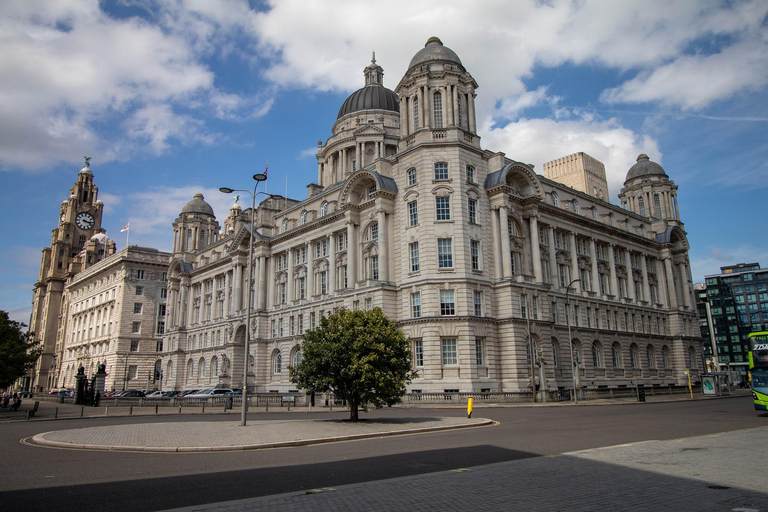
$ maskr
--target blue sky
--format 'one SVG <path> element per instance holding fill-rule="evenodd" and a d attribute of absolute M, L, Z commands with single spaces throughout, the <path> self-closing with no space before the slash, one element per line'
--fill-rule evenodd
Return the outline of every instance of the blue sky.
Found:
<path fill-rule="evenodd" d="M 756 261 L 768 266 L 768 240 L 762 196 L 768 192 L 768 2 L 560 1 L 541 2 L 389 1 L 384 4 L 332 0 L 252 2 L 232 0 L 164 1 L 4 0 L 0 22 L 0 309 L 27 323 L 42 249 L 49 244 L 59 208 L 88 154 L 105 209 L 103 225 L 121 250 L 126 240 L 119 230 L 130 221 L 130 243 L 170 250 L 173 219 L 196 192 L 202 192 L 223 221 L 232 198 L 218 192 L 218 187 L 249 188 L 251 175 L 269 165 L 268 191 L 306 198 L 306 185 L 316 180 L 316 143 L 329 137 L 339 106 L 350 93 L 364 85 L 362 72 L 374 51 L 385 73 L 385 86 L 394 89 L 413 55 L 434 35 L 456 52 L 478 83 L 477 117 L 483 147 L 535 165 L 582 150 L 605 163 L 613 202 L 638 153 L 648 153 L 679 186 L 680 211 L 690 240 L 693 276 L 697 282 L 727 264 Z"/>

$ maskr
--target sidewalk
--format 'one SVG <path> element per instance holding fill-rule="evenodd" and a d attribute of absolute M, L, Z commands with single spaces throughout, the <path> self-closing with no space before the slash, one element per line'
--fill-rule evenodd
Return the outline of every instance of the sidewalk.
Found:
<path fill-rule="evenodd" d="M 768 498 L 765 477 L 768 472 L 768 451 L 758 448 L 768 443 L 768 427 L 669 441 L 649 441 L 552 456 L 531 458 L 463 469 L 384 480 L 184 508 L 175 511 L 233 512 L 238 511 L 283 511 L 360 510 L 373 511 L 412 510 L 441 512 L 454 511 L 524 510 L 528 512 L 577 511 L 649 511 L 674 510 L 678 512 L 763 512 L 768 510 Z"/>

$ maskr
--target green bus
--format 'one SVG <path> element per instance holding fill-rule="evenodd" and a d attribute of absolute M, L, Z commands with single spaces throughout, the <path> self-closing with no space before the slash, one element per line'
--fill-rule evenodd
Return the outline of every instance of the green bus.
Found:
<path fill-rule="evenodd" d="M 751 386 L 755 410 L 768 411 L 768 332 L 756 332 L 748 335 L 750 350 L 748 355 Z"/>

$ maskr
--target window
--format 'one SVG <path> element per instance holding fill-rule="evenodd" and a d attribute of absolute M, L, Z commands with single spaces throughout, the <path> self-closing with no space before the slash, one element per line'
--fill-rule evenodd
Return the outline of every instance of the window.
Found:
<path fill-rule="evenodd" d="M 654 194 L 653 203 L 654 201 L 654 216 L 658 218 L 661 218 L 661 214 L 660 195 L 658 194 Z"/>
<path fill-rule="evenodd" d="M 637 345 L 632 344 L 630 348 L 630 363 L 632 368 L 639 368 L 638 349 Z"/>
<path fill-rule="evenodd" d="M 162 288 L 160 291 L 160 298 L 162 299 L 166 299 L 167 297 L 167 290 L 166 288 Z M 113 289 L 113 299 L 114 297 L 114 293 L 115 291 Z"/>
<path fill-rule="evenodd" d="M 413 118 L 414 130 L 418 130 L 419 128 L 419 104 L 418 97 L 414 97 L 413 100 Z"/>
<path fill-rule="evenodd" d="M 372 299 L 370 298 L 366 298 L 365 301 L 365 306 L 366 310 L 371 310 L 372 308 Z"/>
<path fill-rule="evenodd" d="M 321 205 L 320 213 L 321 217 L 327 215 L 328 211 L 328 203 L 327 201 L 323 201 L 323 202 Z"/>
<path fill-rule="evenodd" d="M 131 332 L 134 333 L 139 333 L 140 331 L 141 322 L 132 322 Z"/>
<path fill-rule="evenodd" d="M 551 305 L 551 312 L 552 322 L 556 324 L 558 322 L 557 309 L 557 302 L 552 302 Z"/>
<path fill-rule="evenodd" d="M 305 299 L 306 297 L 306 278 L 302 276 L 298 278 L 299 298 L 300 299 Z"/>
<path fill-rule="evenodd" d="M 452 257 L 452 239 L 438 239 L 438 268 L 453 268 Z"/>
<path fill-rule="evenodd" d="M 284 233 L 288 231 L 289 227 L 289 222 L 287 218 L 283 220 L 282 227 L 282 232 Z"/>
<path fill-rule="evenodd" d="M 596 207 L 592 207 L 591 209 L 591 213 L 592 217 L 594 220 L 598 220 L 598 215 Z"/>
<path fill-rule="evenodd" d="M 158 307 L 158 316 L 166 316 L 166 304 L 160 304 Z"/>
<path fill-rule="evenodd" d="M 592 343 L 592 350 L 593 368 L 602 368 L 601 351 L 601 346 L 597 343 Z"/>
<path fill-rule="evenodd" d="M 433 96 L 433 104 L 434 128 L 443 128 L 442 100 L 442 94 L 439 92 L 435 92 Z"/>
<path fill-rule="evenodd" d="M 371 264 L 371 278 L 375 280 L 379 280 L 379 262 L 378 255 L 374 255 L 370 258 Z"/>
<path fill-rule="evenodd" d="M 276 374 L 280 374 L 282 370 L 282 356 L 280 350 L 276 350 L 273 357 L 273 373 Z"/>
<path fill-rule="evenodd" d="M 141 279 L 141 280 L 145 279 L 145 270 L 140 269 L 138 270 L 137 271 L 137 279 Z"/>
<path fill-rule="evenodd" d="M 296 348 L 293 353 L 292 361 L 292 365 L 295 367 L 299 365 L 301 363 L 302 359 L 302 353 L 300 348 Z"/>
<path fill-rule="evenodd" d="M 448 164 L 443 162 L 434 164 L 434 180 L 445 180 L 449 179 L 448 170 Z"/>
<path fill-rule="evenodd" d="M 524 318 L 528 318 L 528 306 L 527 295 L 523 294 L 520 295 L 520 299 L 521 317 Z"/>
<path fill-rule="evenodd" d="M 469 223 L 473 224 L 477 224 L 477 199 L 468 198 L 468 205 Z"/>
<path fill-rule="evenodd" d="M 416 318 L 421 317 L 421 307 L 420 292 L 416 292 L 411 294 L 411 299 L 412 317 Z"/>
<path fill-rule="evenodd" d="M 484 358 L 484 341 L 481 339 L 475 339 L 476 358 L 476 362 L 477 366 L 484 366 L 485 363 Z"/>
<path fill-rule="evenodd" d="M 612 347 L 612 361 L 614 368 L 621 368 L 621 349 L 619 344 L 615 343 Z"/>
<path fill-rule="evenodd" d="M 408 203 L 408 226 L 414 226 L 418 225 L 418 206 L 417 201 L 413 201 Z"/>
<path fill-rule="evenodd" d="M 455 315 L 455 307 L 454 290 L 440 290 L 440 314 L 443 316 L 448 316 Z"/>
<path fill-rule="evenodd" d="M 444 366 L 451 365 L 457 365 L 457 360 L 456 339 L 454 338 L 441 339 L 442 351 L 442 363 Z"/>
<path fill-rule="evenodd" d="M 610 212 L 609 217 L 609 222 L 611 226 L 616 227 L 615 218 L 612 212 L 611 214 Z"/>
<path fill-rule="evenodd" d="M 139 341 L 131 341 L 130 347 L 130 351 L 133 352 L 137 352 L 139 349 Z"/>
<path fill-rule="evenodd" d="M 141 286 L 136 286 L 135 291 L 135 295 L 139 296 L 143 295 L 143 287 Z"/>
<path fill-rule="evenodd" d="M 407 186 L 411 186 L 416 184 L 417 182 L 417 172 L 415 168 L 409 168 L 406 174 L 407 176 Z"/>
<path fill-rule="evenodd" d="M 375 223 L 371 225 L 370 230 L 370 240 L 378 240 L 378 236 L 379 232 L 378 227 L 378 223 Z"/>
<path fill-rule="evenodd" d="M 345 233 L 341 233 L 337 235 L 338 251 L 343 251 L 347 249 L 348 245 L 347 238 L 347 234 Z"/>
<path fill-rule="evenodd" d="M 164 334 L 165 324 L 165 322 L 163 321 L 158 321 L 157 326 L 157 334 Z"/>
<path fill-rule="evenodd" d="M 551 194 L 552 202 L 553 206 L 558 207 L 559 207 L 559 200 L 558 196 L 556 192 L 552 192 Z"/>
<path fill-rule="evenodd" d="M 480 242 L 476 240 L 470 240 L 471 269 L 476 271 L 480 269 L 480 260 L 479 256 L 480 248 Z"/>
<path fill-rule="evenodd" d="M 466 181 L 470 183 L 476 183 L 475 170 L 476 169 L 472 166 L 468 165 L 466 167 Z"/>
<path fill-rule="evenodd" d="M 315 243 L 316 255 L 316 259 L 327 256 L 327 239 L 323 239 Z"/>
<path fill-rule="evenodd" d="M 205 361 L 204 359 L 200 359 L 199 364 L 199 377 L 203 378 L 205 377 L 206 369 Z"/>
<path fill-rule="evenodd" d="M 129 380 L 136 379 L 137 377 L 137 371 L 138 367 L 135 365 L 130 365 L 128 369 L 128 378 Z"/>
<path fill-rule="evenodd" d="M 419 339 L 413 341 L 413 346 L 414 366 L 420 367 L 424 365 L 423 340 Z"/>
<path fill-rule="evenodd" d="M 418 241 L 413 243 L 409 244 L 410 264 L 410 272 L 416 272 L 420 270 L 419 253 L 419 245 Z"/>
<path fill-rule="evenodd" d="M 320 294 L 327 294 L 327 271 L 323 271 L 319 273 L 320 281 Z M 377 261 L 376 266 L 375 275 L 374 279 L 378 279 L 378 274 Z"/>
<path fill-rule="evenodd" d="M 647 358 L 648 368 L 653 369 L 655 368 L 655 351 L 653 346 L 652 345 L 648 345 L 646 349 L 646 354 Z"/>
<path fill-rule="evenodd" d="M 576 200 L 572 200 L 572 205 L 574 213 L 579 214 L 580 210 L 578 202 Z"/>
<path fill-rule="evenodd" d="M 662 368 L 669 368 L 669 351 L 668 347 L 664 346 L 663 348 L 662 346 Z"/>
<path fill-rule="evenodd" d="M 300 218 L 300 224 L 302 225 L 306 224 L 308 216 L 308 212 L 305 210 L 304 209 L 301 213 Z"/>
<path fill-rule="evenodd" d="M 134 308 L 133 312 L 136 314 L 138 314 L 142 312 L 142 303 L 134 303 Z"/>
<path fill-rule="evenodd" d="M 482 299 L 482 291 L 474 291 L 474 312 L 475 316 L 483 316 Z"/>
<path fill-rule="evenodd" d="M 638 211 L 641 216 L 646 216 L 644 198 L 639 196 L 638 201 Z"/>
<path fill-rule="evenodd" d="M 450 220 L 450 196 L 443 196 L 441 197 L 436 197 L 436 220 L 441 221 Z"/>

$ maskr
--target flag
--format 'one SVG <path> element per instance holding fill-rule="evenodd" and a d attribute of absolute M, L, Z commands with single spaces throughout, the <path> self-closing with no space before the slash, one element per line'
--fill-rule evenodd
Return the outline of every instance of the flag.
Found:
<path fill-rule="evenodd" d="M 129 223 L 123 228 L 122 228 L 120 232 L 125 232 L 129 230 Z"/>
<path fill-rule="evenodd" d="M 82 257 L 86 255 L 86 249 L 84 249 L 77 255 L 80 257 Z"/>

